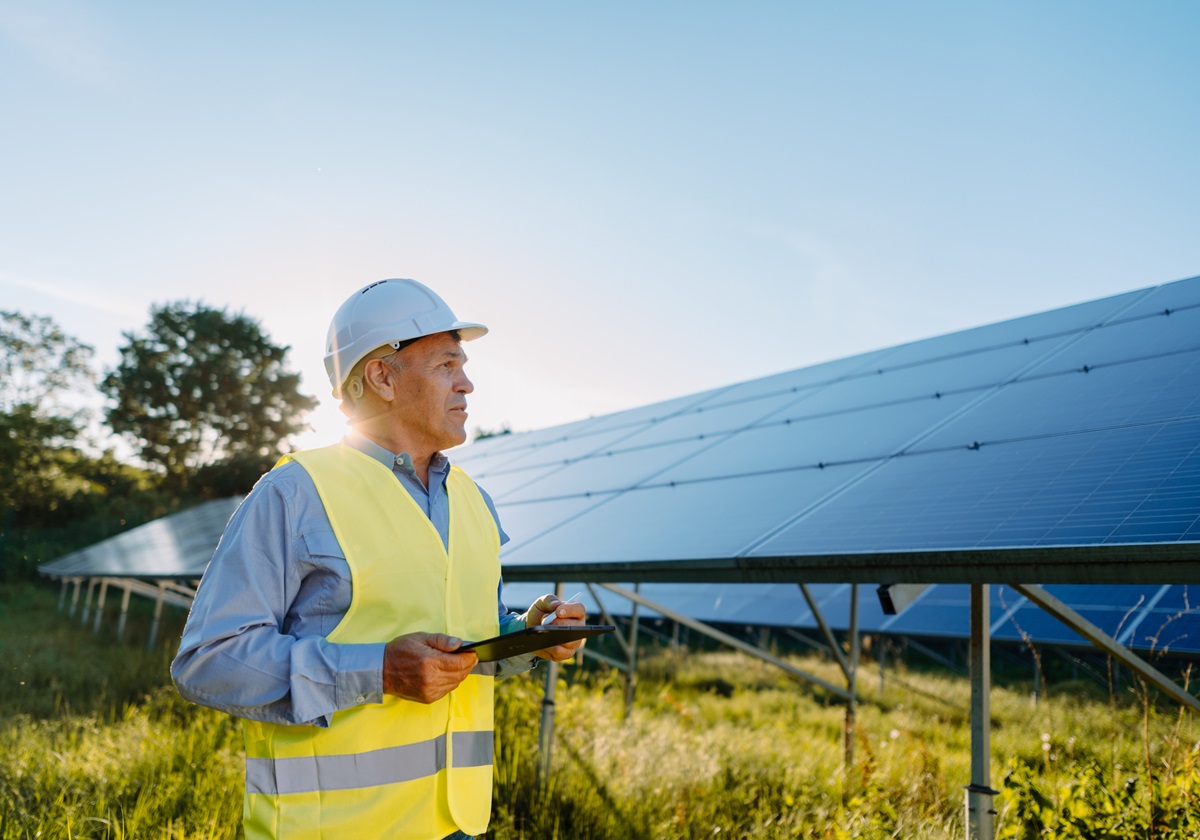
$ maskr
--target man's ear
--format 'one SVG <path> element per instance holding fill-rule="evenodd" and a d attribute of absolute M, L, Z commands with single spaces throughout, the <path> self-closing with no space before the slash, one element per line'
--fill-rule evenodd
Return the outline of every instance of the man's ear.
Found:
<path fill-rule="evenodd" d="M 386 401 L 391 401 L 395 395 L 394 377 L 395 373 L 392 368 L 380 359 L 371 359 L 366 365 L 363 371 L 363 378 L 365 387 L 374 392 L 382 399 Z"/>

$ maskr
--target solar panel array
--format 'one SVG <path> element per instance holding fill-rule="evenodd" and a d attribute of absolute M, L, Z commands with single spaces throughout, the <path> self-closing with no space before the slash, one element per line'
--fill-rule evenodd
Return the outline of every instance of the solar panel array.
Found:
<path fill-rule="evenodd" d="M 810 582 L 824 616 L 835 629 L 847 626 L 850 582 L 937 582 L 900 616 L 884 616 L 869 587 L 859 602 L 863 632 L 960 637 L 967 631 L 967 583 L 1038 582 L 1121 642 L 1142 649 L 1200 651 L 1200 620 L 1193 615 L 1186 583 L 1200 584 L 1200 277 L 1179 282 L 840 360 L 539 431 L 489 438 L 454 452 L 452 457 L 490 492 L 512 541 L 502 552 L 508 602 L 523 605 L 554 580 L 644 581 L 645 596 L 697 619 L 727 624 L 812 628 L 817 623 L 794 582 Z M 41 567 L 48 575 L 194 579 L 200 575 L 237 500 L 216 501 L 144 526 Z M 994 639 L 1076 644 L 1080 637 L 1006 587 L 995 586 L 991 600 Z M 628 603 L 603 595 L 614 614 L 628 614 Z"/>
<path fill-rule="evenodd" d="M 133 528 L 128 531 L 41 565 L 38 570 L 43 574 L 54 577 L 103 577 L 149 579 L 199 579 L 211 558 L 220 536 L 242 497 L 231 497 L 211 501 Z"/>
<path fill-rule="evenodd" d="M 553 576 L 595 580 L 909 580 L 921 582 L 1173 583 L 1200 579 L 1200 280 L 1192 279 L 935 338 L 540 431 L 486 439 L 456 453 L 455 459 L 492 494 L 512 541 L 501 556 L 510 581 Z"/>
<path fill-rule="evenodd" d="M 1176 585 L 1059 585 L 1046 587 L 1048 591 L 1123 645 L 1142 652 L 1183 654 L 1200 653 L 1200 586 Z M 801 629 L 817 639 L 818 622 L 796 584 L 642 584 L 640 594 L 655 603 L 703 622 L 733 626 Z M 873 586 L 860 586 L 858 624 L 861 633 L 906 637 L 957 639 L 966 637 L 970 604 L 969 585 L 943 584 L 929 587 L 914 603 L 897 615 L 884 615 Z M 991 586 L 991 637 L 996 641 L 1015 643 L 1029 641 L 1039 645 L 1090 646 L 1089 642 L 1007 586 Z M 850 584 L 815 584 L 808 587 L 827 625 L 836 631 L 845 632 L 850 624 Z M 504 596 L 508 605 L 523 607 L 548 590 L 545 583 L 511 583 L 505 585 Z M 630 616 L 630 601 L 598 588 L 599 600 L 612 616 Z M 593 617 L 600 614 L 600 604 L 587 591 L 581 599 Z M 585 588 L 583 583 L 566 583 L 568 595 Z M 652 618 L 659 614 L 642 606 L 639 615 Z"/>

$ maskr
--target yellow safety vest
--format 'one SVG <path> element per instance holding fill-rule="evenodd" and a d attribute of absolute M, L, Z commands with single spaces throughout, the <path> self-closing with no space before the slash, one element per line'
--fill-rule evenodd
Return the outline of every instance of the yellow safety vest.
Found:
<path fill-rule="evenodd" d="M 436 840 L 460 830 L 473 835 L 485 832 L 490 815 L 493 768 L 493 670 L 482 664 L 455 691 L 429 705 L 385 695 L 382 705 L 364 705 L 336 712 L 328 728 L 244 722 L 247 761 L 244 821 L 247 840 L 329 840 L 333 838 L 406 838 Z M 352 602 L 344 618 L 327 638 L 332 643 L 378 643 L 414 631 L 446 633 L 471 641 L 498 634 L 499 536 L 493 517 L 472 479 L 453 466 L 446 481 L 450 510 L 449 552 L 434 526 L 386 466 L 348 446 L 339 444 L 294 455 L 312 478 L 351 572 Z"/>

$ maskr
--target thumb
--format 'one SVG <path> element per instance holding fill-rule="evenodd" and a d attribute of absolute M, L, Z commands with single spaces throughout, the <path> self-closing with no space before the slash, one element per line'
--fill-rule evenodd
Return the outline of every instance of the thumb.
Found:
<path fill-rule="evenodd" d="M 452 652 L 458 649 L 463 643 L 462 639 L 445 634 L 433 634 L 427 639 L 427 643 L 432 647 L 443 652 Z"/>

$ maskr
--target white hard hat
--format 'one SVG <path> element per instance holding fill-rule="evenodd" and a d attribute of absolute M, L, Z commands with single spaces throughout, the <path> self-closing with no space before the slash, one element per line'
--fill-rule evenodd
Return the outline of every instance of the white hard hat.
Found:
<path fill-rule="evenodd" d="M 340 388 L 355 365 L 375 349 L 385 345 L 398 348 L 402 342 L 438 333 L 457 330 L 463 340 L 473 340 L 487 333 L 487 326 L 459 321 L 445 302 L 434 291 L 412 279 L 388 279 L 369 284 L 351 295 L 336 312 L 329 327 L 324 363 L 336 398 L 341 398 Z"/>

